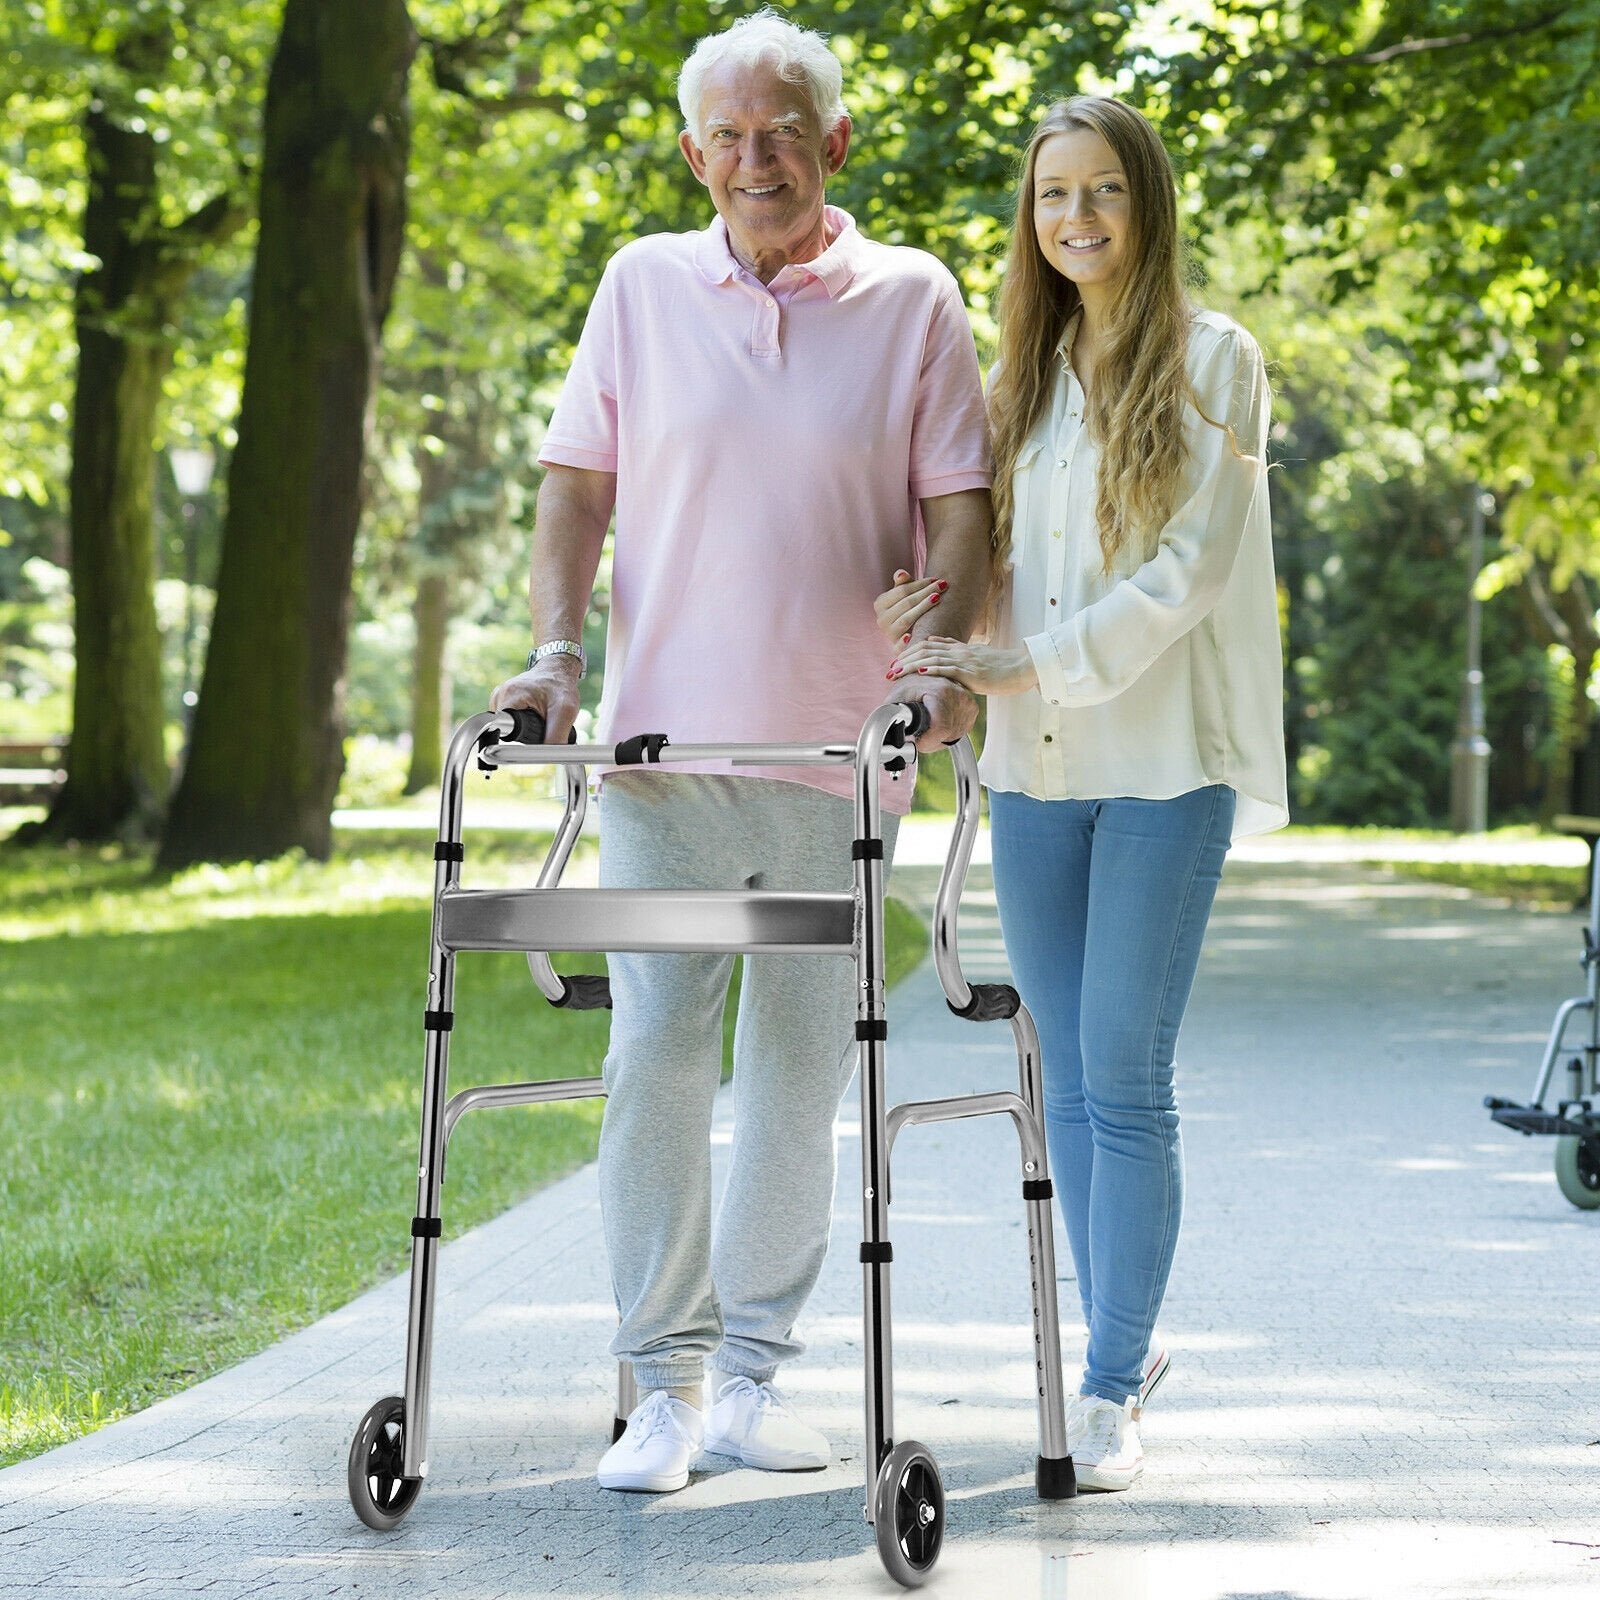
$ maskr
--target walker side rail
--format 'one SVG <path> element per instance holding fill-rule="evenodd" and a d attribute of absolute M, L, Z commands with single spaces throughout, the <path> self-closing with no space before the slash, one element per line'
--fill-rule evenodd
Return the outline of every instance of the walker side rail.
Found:
<path fill-rule="evenodd" d="M 607 979 L 555 975 L 548 954 L 557 949 L 836 953 L 855 957 L 863 1139 L 863 1264 L 867 1427 L 867 1511 L 887 1571 L 906 1586 L 925 1581 L 938 1557 L 944 1528 L 944 1496 L 937 1465 L 922 1444 L 893 1439 L 888 1162 L 893 1139 L 908 1124 L 1004 1113 L 1018 1129 L 1028 1222 L 1039 1411 L 1038 1491 L 1046 1499 L 1075 1493 L 1065 1427 L 1037 1040 L 1028 1014 L 1009 985 L 969 985 L 960 972 L 955 919 L 978 822 L 976 766 L 967 740 L 954 745 L 960 814 L 938 895 L 934 941 L 937 969 L 952 1012 L 975 1021 L 1010 1019 L 1019 1051 L 1019 1092 L 955 1097 L 890 1109 L 885 1096 L 884 859 L 878 773 L 904 769 L 916 756 L 907 743 L 926 728 L 926 708 L 887 704 L 871 715 L 854 745 L 671 745 L 664 735 L 642 735 L 614 744 L 546 745 L 542 720 L 529 711 L 480 714 L 458 727 L 446 758 L 435 859 L 416 1214 L 412 1223 L 412 1263 L 404 1390 L 369 1409 L 352 1444 L 347 1478 L 352 1502 L 361 1519 L 379 1530 L 395 1527 L 414 1501 L 426 1476 L 434 1310 L 445 1155 L 450 1134 L 468 1111 L 604 1094 L 600 1077 L 477 1086 L 446 1097 L 456 955 L 463 950 L 524 950 L 537 986 L 551 1004 L 589 1010 L 610 1005 Z M 709 759 L 764 766 L 793 763 L 854 765 L 856 780 L 853 893 L 560 889 L 560 877 L 584 823 L 586 766 L 662 765 Z M 461 886 L 463 777 L 473 758 L 482 770 L 525 764 L 560 765 L 565 771 L 567 809 L 533 890 L 470 890 Z M 634 1404 L 631 1368 L 619 1367 L 617 1430 Z"/>

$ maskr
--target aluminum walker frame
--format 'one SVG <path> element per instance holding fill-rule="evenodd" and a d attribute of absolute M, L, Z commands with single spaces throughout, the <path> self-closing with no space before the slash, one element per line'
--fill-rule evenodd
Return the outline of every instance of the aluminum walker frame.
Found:
<path fill-rule="evenodd" d="M 1586 993 L 1561 1002 L 1554 1019 L 1529 1104 L 1487 1095 L 1483 1101 L 1495 1122 L 1529 1135 L 1553 1135 L 1556 1139 L 1554 1166 L 1559 1189 L 1574 1206 L 1586 1210 L 1600 1209 L 1600 850 L 1592 853 L 1588 922 L 1583 931 L 1583 950 L 1578 962 L 1585 976 Z M 1582 1011 L 1588 1014 L 1587 1039 L 1567 1061 L 1565 1092 L 1553 1110 L 1546 1109 L 1544 1102 L 1573 1017 Z"/>
<path fill-rule="evenodd" d="M 957 950 L 957 913 L 978 826 L 977 766 L 966 738 L 952 745 L 959 813 L 936 902 L 932 944 L 936 970 L 951 1010 L 970 1021 L 1010 1020 L 1018 1053 L 1019 1089 L 887 1106 L 885 1089 L 884 872 L 879 771 L 900 771 L 916 757 L 911 742 L 926 726 L 926 708 L 895 703 L 875 710 L 853 745 L 671 745 L 664 735 L 642 735 L 613 745 L 548 745 L 537 712 L 474 715 L 455 730 L 443 774 L 427 998 L 417 1211 L 414 1220 L 404 1395 L 380 1399 L 364 1416 L 352 1443 L 347 1476 L 352 1505 L 365 1524 L 381 1531 L 394 1527 L 413 1505 L 426 1475 L 435 1295 L 441 1232 L 441 1193 L 448 1138 L 463 1114 L 477 1109 L 604 1095 L 599 1077 L 489 1085 L 446 1094 L 456 956 L 467 950 L 526 951 L 535 984 L 552 1004 L 583 1009 L 610 1007 L 606 977 L 559 977 L 550 965 L 550 951 L 708 951 L 742 953 L 835 953 L 856 958 L 862 1145 L 866 1512 L 887 1572 L 907 1587 L 924 1582 L 938 1558 L 945 1525 L 945 1498 L 936 1461 L 923 1444 L 894 1438 L 890 1290 L 890 1152 L 906 1125 L 996 1114 L 1010 1115 L 1018 1134 L 1028 1235 L 1039 1424 L 1036 1484 L 1041 1499 L 1067 1498 L 1077 1491 L 1066 1440 L 1049 1175 L 1043 1126 L 1039 1048 L 1033 1021 L 1010 985 L 967 983 Z M 588 764 L 662 766 L 715 759 L 739 765 L 851 765 L 855 776 L 854 888 L 851 893 L 558 888 L 560 877 L 583 825 Z M 523 764 L 560 764 L 566 775 L 566 811 L 533 890 L 474 890 L 461 887 L 463 778 L 473 758 L 483 770 Z M 631 1366 L 620 1364 L 614 1438 L 634 1404 Z"/>

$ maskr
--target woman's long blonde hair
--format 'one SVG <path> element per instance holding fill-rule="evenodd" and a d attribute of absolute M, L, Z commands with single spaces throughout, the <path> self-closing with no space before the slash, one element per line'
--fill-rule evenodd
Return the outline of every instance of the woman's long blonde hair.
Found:
<path fill-rule="evenodd" d="M 1113 98 L 1082 96 L 1053 104 L 1041 117 L 1025 154 L 1018 187 L 1015 218 L 998 306 L 999 364 L 988 397 L 995 460 L 992 576 L 998 593 L 1011 540 L 1013 472 L 1022 446 L 1050 399 L 1057 372 L 1057 347 L 1068 320 L 1081 304 L 1078 289 L 1047 262 L 1036 239 L 1033 190 L 1038 150 L 1054 134 L 1084 129 L 1100 133 L 1115 154 L 1129 183 L 1128 274 L 1114 303 L 1087 403 L 1086 426 L 1100 449 L 1095 514 L 1106 572 L 1130 540 L 1147 546 L 1176 509 L 1188 456 L 1184 430 L 1184 405 L 1196 403 L 1185 365 L 1193 308 L 1186 294 L 1173 169 L 1157 132 L 1141 114 Z"/>

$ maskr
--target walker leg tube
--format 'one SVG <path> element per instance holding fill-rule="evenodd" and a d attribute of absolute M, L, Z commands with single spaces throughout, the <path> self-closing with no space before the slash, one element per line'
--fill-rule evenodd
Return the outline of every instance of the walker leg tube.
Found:
<path fill-rule="evenodd" d="M 442 1171 L 445 1147 L 444 1118 L 448 1080 L 448 1029 L 439 1025 L 440 1013 L 429 1011 L 426 1047 L 416 1215 L 412 1225 L 413 1238 L 404 1398 L 403 1471 L 406 1478 L 426 1476 L 433 1326 L 438 1254 L 440 1244 Z M 444 956 L 444 984 L 447 990 L 454 957 Z"/>
<path fill-rule="evenodd" d="M 1039 1417 L 1039 1454 L 1035 1482 L 1041 1498 L 1060 1499 L 1076 1494 L 1075 1476 L 1066 1442 L 1065 1410 L 1050 1183 L 1044 1133 L 1042 1070 L 1035 1024 L 1024 1006 L 1012 1020 L 1018 1050 L 1020 1091 L 1038 1130 L 1038 1158 L 1031 1163 L 1024 1154 L 1024 1173 Z"/>
<path fill-rule="evenodd" d="M 627 1420 L 638 1404 L 633 1365 L 627 1361 L 621 1361 L 618 1365 L 616 1409 L 613 1422 L 612 1443 L 620 1439 L 626 1430 Z"/>
<path fill-rule="evenodd" d="M 865 1388 L 865 1516 L 872 1523 L 878 1471 L 894 1443 L 892 1333 L 890 1306 L 890 1263 L 893 1255 L 888 1236 L 889 1149 L 885 1075 L 886 1018 L 883 937 L 883 855 L 876 769 L 858 772 L 854 887 L 861 916 L 857 952 L 858 1002 L 857 1034 L 861 1096 L 863 1219 L 862 1245 Z"/>

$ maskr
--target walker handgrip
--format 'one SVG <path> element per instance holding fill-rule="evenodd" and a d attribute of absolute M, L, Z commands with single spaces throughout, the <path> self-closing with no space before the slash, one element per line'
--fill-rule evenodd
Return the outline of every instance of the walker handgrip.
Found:
<path fill-rule="evenodd" d="M 533 745 L 543 745 L 546 741 L 546 723 L 543 714 L 538 710 L 526 708 L 508 709 L 503 713 L 512 719 L 513 725 L 511 732 L 503 737 L 505 741 Z"/>
<path fill-rule="evenodd" d="M 965 1019 L 982 1022 L 1009 1019 L 1017 1014 L 1022 1003 L 1015 988 L 1008 984 L 971 984 L 971 996 L 965 1007 L 957 1007 L 953 1001 L 947 1001 L 950 1010 L 956 1015 Z"/>
<path fill-rule="evenodd" d="M 931 725 L 932 717 L 926 702 L 920 699 L 910 703 L 912 716 L 909 724 L 905 726 L 904 733 L 905 738 L 914 740 L 926 732 Z"/>
<path fill-rule="evenodd" d="M 611 1009 L 612 1003 L 608 975 L 602 974 L 561 976 L 563 992 L 560 998 L 551 1000 L 550 1005 L 573 1010 Z"/>

